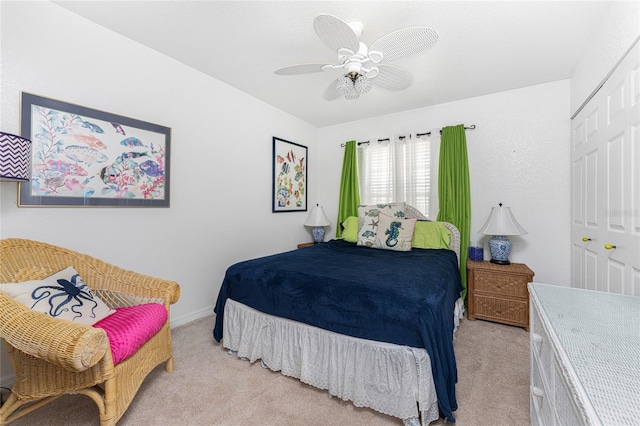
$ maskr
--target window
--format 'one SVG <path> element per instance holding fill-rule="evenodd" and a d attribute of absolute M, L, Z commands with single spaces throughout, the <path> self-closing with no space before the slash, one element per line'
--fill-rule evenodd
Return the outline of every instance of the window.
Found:
<path fill-rule="evenodd" d="M 390 141 L 360 145 L 358 149 L 358 161 L 361 204 L 379 204 L 404 201 L 420 210 L 425 216 L 429 216 L 430 182 L 430 142 L 427 138 L 397 137 Z"/>

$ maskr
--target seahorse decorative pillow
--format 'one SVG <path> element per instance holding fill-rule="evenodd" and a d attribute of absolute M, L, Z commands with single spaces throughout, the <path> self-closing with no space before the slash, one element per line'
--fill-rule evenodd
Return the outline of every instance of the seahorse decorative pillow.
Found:
<path fill-rule="evenodd" d="M 358 232 L 357 245 L 362 245 L 370 247 L 374 247 L 375 245 L 378 226 L 379 214 L 382 213 L 392 217 L 403 218 L 405 217 L 405 202 L 400 203 L 369 205 L 362 205 L 358 206 L 358 219 L 359 225 Z"/>
<path fill-rule="evenodd" d="M 19 302 L 32 309 L 46 314 L 52 317 L 88 325 L 92 325 L 115 312 L 96 296 L 93 292 L 84 282 L 74 267 L 69 267 L 41 280 L 35 280 L 18 283 L 0 284 L 0 289 Z"/>
<path fill-rule="evenodd" d="M 412 239 L 417 219 L 407 219 L 387 216 L 386 214 L 380 213 L 376 238 L 374 248 L 399 251 L 410 251 L 412 247 Z"/>

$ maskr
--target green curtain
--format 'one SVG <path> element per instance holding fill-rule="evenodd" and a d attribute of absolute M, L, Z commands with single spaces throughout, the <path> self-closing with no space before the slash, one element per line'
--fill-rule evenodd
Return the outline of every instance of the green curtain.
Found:
<path fill-rule="evenodd" d="M 470 197 L 470 186 L 466 138 L 464 125 L 444 127 L 442 131 L 439 159 L 438 192 L 439 206 L 438 221 L 445 221 L 454 224 L 460 231 L 460 272 L 463 288 L 462 296 L 466 303 L 467 286 L 466 267 L 470 237 L 471 206 Z"/>
<path fill-rule="evenodd" d="M 342 222 L 350 216 L 357 216 L 359 212 L 357 208 L 360 202 L 357 163 L 357 146 L 356 141 L 350 141 L 345 144 L 344 156 L 340 189 L 340 194 L 338 212 L 338 222 L 336 228 L 336 238 L 342 237 Z"/>

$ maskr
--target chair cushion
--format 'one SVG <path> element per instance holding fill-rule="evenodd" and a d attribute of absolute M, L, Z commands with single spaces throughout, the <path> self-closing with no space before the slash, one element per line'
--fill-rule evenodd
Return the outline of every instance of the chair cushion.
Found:
<path fill-rule="evenodd" d="M 114 365 L 134 354 L 139 348 L 159 331 L 167 321 L 168 313 L 166 309 L 163 305 L 155 303 L 145 304 L 127 307 L 117 308 L 115 313 L 96 323 L 92 327 L 104 329 L 107 335 L 112 353 L 113 361 Z"/>

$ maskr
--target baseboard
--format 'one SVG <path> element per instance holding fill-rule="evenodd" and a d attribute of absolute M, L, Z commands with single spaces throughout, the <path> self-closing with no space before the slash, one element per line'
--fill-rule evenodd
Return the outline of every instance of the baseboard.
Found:
<path fill-rule="evenodd" d="M 179 326 L 184 325 L 188 323 L 199 319 L 213 314 L 214 308 L 214 304 L 209 306 L 198 310 L 185 315 L 181 315 L 177 317 L 171 316 L 171 327 L 172 329 Z M 212 331 L 213 329 L 213 323 L 212 325 Z"/>

